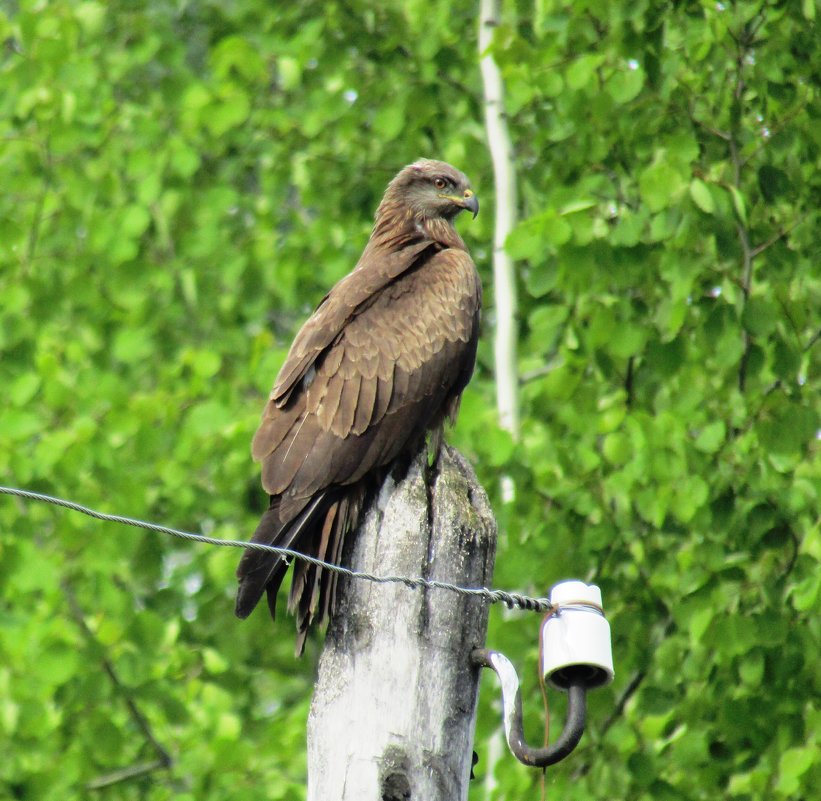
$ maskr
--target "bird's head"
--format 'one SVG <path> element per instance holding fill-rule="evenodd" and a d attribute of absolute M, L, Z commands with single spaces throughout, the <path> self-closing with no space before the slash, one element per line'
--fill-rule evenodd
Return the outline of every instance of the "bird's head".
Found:
<path fill-rule="evenodd" d="M 473 213 L 474 218 L 478 214 L 479 206 L 478 199 L 471 188 L 469 181 L 463 173 L 445 162 L 426 159 L 422 159 L 405 167 L 394 179 L 389 186 L 382 204 L 401 205 L 409 209 L 418 221 L 440 218 L 450 221 L 462 210 L 467 210 Z"/>

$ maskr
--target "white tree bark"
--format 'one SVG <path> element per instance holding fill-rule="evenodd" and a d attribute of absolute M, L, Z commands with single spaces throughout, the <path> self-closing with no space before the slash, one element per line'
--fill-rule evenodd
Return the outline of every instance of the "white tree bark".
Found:
<path fill-rule="evenodd" d="M 467 800 L 479 675 L 470 662 L 471 649 L 486 640 L 488 602 L 439 589 L 411 589 L 401 584 L 376 584 L 359 579 L 341 584 L 338 611 L 329 627 L 308 723 L 308 800 L 313 801 L 462 801 Z M 416 457 L 405 478 L 395 484 L 389 479 L 358 532 L 349 560 L 353 569 L 384 575 L 422 576 L 465 586 L 487 586 L 490 582 L 495 551 L 496 526 L 485 495 L 468 463 L 447 445 L 441 451 L 436 474 L 429 486 L 425 452 Z"/>
<path fill-rule="evenodd" d="M 496 325 L 494 346 L 498 413 L 501 426 L 517 438 L 519 434 L 517 355 L 517 294 L 513 261 L 505 250 L 505 242 L 516 222 L 517 194 L 515 167 L 504 104 L 504 86 L 502 76 L 489 48 L 500 19 L 500 0 L 480 0 L 479 48 L 484 91 L 486 130 L 493 165 L 496 201 L 493 261 Z"/>
<path fill-rule="evenodd" d="M 478 43 L 484 94 L 486 132 L 493 166 L 496 204 L 495 211 L 493 267 L 496 323 L 494 345 L 494 355 L 497 410 L 501 427 L 511 432 L 513 438 L 518 438 L 520 429 L 518 391 L 517 346 L 517 293 L 513 261 L 505 250 L 505 243 L 516 222 L 517 198 L 516 173 L 504 102 L 504 84 L 501 73 L 490 51 L 494 33 L 500 21 L 500 0 L 480 0 Z M 485 783 L 485 798 L 491 798 L 495 790 L 494 768 L 504 749 L 504 730 L 500 727 L 490 741 Z M 516 495 L 512 476 L 502 475 L 500 479 L 501 498 L 510 503 Z"/>

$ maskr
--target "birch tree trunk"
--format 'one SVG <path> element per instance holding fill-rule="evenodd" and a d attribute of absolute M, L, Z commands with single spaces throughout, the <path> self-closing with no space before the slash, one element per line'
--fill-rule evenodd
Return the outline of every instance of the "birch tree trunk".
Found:
<path fill-rule="evenodd" d="M 496 202 L 494 235 L 493 266 L 496 321 L 494 347 L 498 413 L 501 427 L 511 432 L 514 438 L 518 438 L 520 427 L 518 401 L 517 345 L 517 293 L 513 261 L 505 250 L 505 243 L 516 222 L 517 186 L 513 150 L 508 129 L 504 100 L 504 83 L 499 68 L 489 50 L 495 29 L 500 23 L 500 0 L 480 0 L 479 42 L 480 62 L 484 93 L 486 131 L 493 166 Z"/>
<path fill-rule="evenodd" d="M 315 801 L 461 801 L 467 798 L 479 675 L 469 662 L 471 649 L 485 640 L 489 604 L 484 599 L 464 596 L 443 589 L 411 589 L 402 584 L 376 584 L 359 579 L 342 582 L 337 612 L 329 627 L 308 723 L 308 800 Z M 383 575 L 422 576 L 465 586 L 487 586 L 491 580 L 497 529 L 485 494 L 469 464 L 453 449 L 443 446 L 434 477 L 428 480 L 425 452 L 418 455 L 404 479 L 395 484 L 389 479 L 360 529 L 349 560 L 353 569 Z"/>

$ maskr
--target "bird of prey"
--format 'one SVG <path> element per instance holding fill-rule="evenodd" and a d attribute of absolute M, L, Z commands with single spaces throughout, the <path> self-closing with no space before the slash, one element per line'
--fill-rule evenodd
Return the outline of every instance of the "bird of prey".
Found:
<path fill-rule="evenodd" d="M 452 222 L 463 209 L 478 214 L 478 200 L 464 174 L 445 162 L 423 159 L 403 168 L 388 186 L 376 213 L 370 240 L 354 269 L 330 290 L 296 336 L 275 383 L 252 444 L 252 456 L 262 464 L 262 483 L 271 500 L 253 536 L 253 541 L 289 548 L 339 564 L 346 535 L 354 531 L 366 500 L 397 460 L 411 455 L 431 432 L 437 448 L 444 421 L 455 418 L 461 394 L 474 370 L 481 304 L 481 285 L 475 266 Z M 298 655 L 302 652 L 309 625 L 323 622 L 334 610 L 337 573 L 296 560 L 288 607 L 296 616 Z M 238 566 L 237 617 L 247 618 L 265 591 L 272 618 L 279 588 L 290 562 L 269 552 L 246 550 Z"/>

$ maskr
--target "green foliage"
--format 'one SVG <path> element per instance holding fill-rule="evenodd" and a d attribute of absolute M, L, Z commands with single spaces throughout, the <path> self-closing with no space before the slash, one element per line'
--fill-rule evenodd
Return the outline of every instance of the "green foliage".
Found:
<path fill-rule="evenodd" d="M 522 439 L 516 444 L 495 426 L 489 322 L 453 441 L 470 455 L 488 489 L 502 527 L 495 585 L 542 595 L 556 580 L 577 575 L 601 584 L 614 635 L 617 682 L 591 697 L 591 726 L 577 755 L 548 772 L 548 793 L 567 799 L 807 799 L 819 796 L 817 696 L 821 541 L 821 346 L 819 253 L 821 72 L 814 3 L 507 3 L 492 48 L 505 76 L 524 215 L 506 245 L 521 264 Z M 264 502 L 247 448 L 266 392 L 296 328 L 329 285 L 348 271 L 363 247 L 382 188 L 398 167 L 422 155 L 449 159 L 469 173 L 487 210 L 492 206 L 492 178 L 484 138 L 476 43 L 478 4 L 463 2 L 191 3 L 22 0 L 0 14 L 0 355 L 0 478 L 110 510 L 239 539 L 248 535 Z M 88 784 L 159 759 L 142 719 L 174 764 L 96 790 L 101 799 L 304 799 L 304 731 L 319 637 L 302 663 L 293 661 L 290 621 L 232 619 L 234 553 L 176 542 L 5 499 L 0 512 L 0 797 L 85 799 Z M 496 750 L 499 722 L 493 678 L 482 681 L 475 796 L 516 799 L 537 792 L 538 777 Z M 537 620 L 493 610 L 489 642 L 525 668 L 536 663 Z M 492 213 L 460 224 L 485 278 L 489 308 Z M 529 739 L 541 738 L 539 692 L 525 677 Z M 497 475 L 515 478 L 516 500 L 502 502 Z"/>

